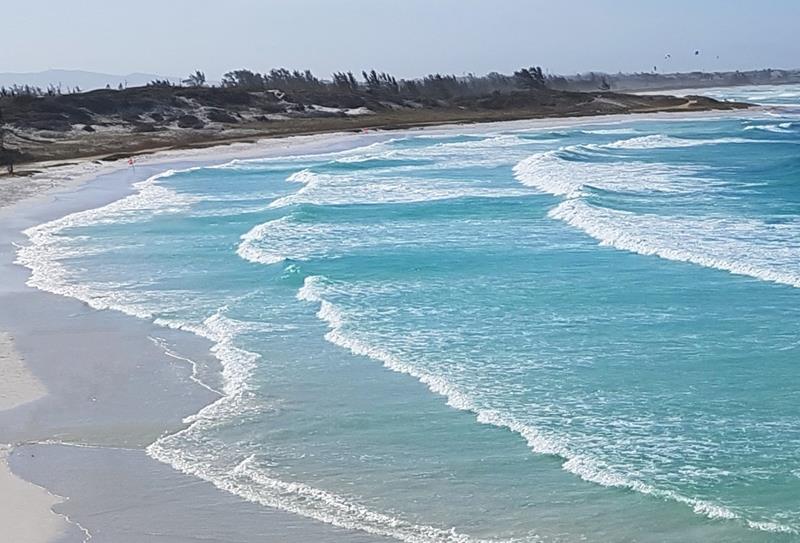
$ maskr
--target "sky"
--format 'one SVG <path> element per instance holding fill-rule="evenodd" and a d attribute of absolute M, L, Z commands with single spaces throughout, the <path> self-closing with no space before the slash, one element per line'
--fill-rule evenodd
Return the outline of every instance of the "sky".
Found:
<path fill-rule="evenodd" d="M 401 77 L 415 77 L 429 73 L 482 74 L 494 71 L 508 73 L 521 66 L 539 65 L 551 73 L 651 71 L 655 65 L 660 72 L 674 71 L 773 68 L 800 68 L 800 0 L 432 0 L 74 0 L 10 2 L 2 8 L 2 29 L 0 33 L 0 72 L 32 72 L 50 69 L 77 69 L 116 74 L 142 72 L 179 77 L 200 68 L 212 79 L 219 79 L 224 72 L 241 67 L 263 72 L 275 67 L 309 69 L 324 77 L 337 70 L 379 69 Z"/>

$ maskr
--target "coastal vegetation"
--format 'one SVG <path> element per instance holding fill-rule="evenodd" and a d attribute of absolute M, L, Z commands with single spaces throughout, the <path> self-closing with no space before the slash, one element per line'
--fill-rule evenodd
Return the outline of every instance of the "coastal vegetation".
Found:
<path fill-rule="evenodd" d="M 0 88 L 0 106 L 4 136 L 0 146 L 0 162 L 7 163 L 101 155 L 122 156 L 155 148 L 208 144 L 270 136 L 340 130 L 389 129 L 440 123 L 493 121 L 532 118 L 681 110 L 726 109 L 742 106 L 698 96 L 684 97 L 624 94 L 614 90 L 620 77 L 559 78 L 545 74 L 540 66 L 522 67 L 511 74 L 464 75 L 431 74 L 417 79 L 404 79 L 373 69 L 360 72 L 336 72 L 327 80 L 310 72 L 280 68 L 261 73 L 241 68 L 224 74 L 220 82 L 209 82 L 202 71 L 195 71 L 179 83 L 159 78 L 145 86 L 128 88 L 121 86 L 82 92 L 78 88 L 15 86 Z M 581 91 L 565 87 L 580 86 Z"/>

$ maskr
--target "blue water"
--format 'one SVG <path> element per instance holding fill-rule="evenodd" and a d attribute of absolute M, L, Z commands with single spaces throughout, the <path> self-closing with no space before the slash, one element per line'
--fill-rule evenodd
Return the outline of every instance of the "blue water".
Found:
<path fill-rule="evenodd" d="M 524 129 L 492 126 L 427 133 L 407 133 L 344 152 L 246 161 L 164 174 L 140 184 L 137 193 L 103 208 L 78 213 L 28 231 L 32 244 L 20 250 L 19 260 L 33 270 L 31 285 L 209 337 L 224 368 L 222 377 L 200 366 L 196 377 L 222 393 L 222 398 L 193 417 L 190 428 L 152 444 L 149 454 L 248 499 L 342 526 L 412 542 L 493 540 L 548 541 L 800 541 L 800 336 L 800 116 L 789 107 L 735 117 L 650 119 Z M 775 92 L 800 94 L 799 87 L 781 87 Z"/>

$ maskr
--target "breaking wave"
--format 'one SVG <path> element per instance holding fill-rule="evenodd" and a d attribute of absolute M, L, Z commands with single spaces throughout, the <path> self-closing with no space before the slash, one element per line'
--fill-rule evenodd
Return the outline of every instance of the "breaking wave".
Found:
<path fill-rule="evenodd" d="M 748 221 L 718 218 L 693 219 L 682 217 L 669 217 L 612 210 L 591 205 L 579 199 L 568 199 L 550 211 L 550 216 L 582 230 L 604 245 L 644 255 L 653 255 L 670 260 L 686 262 L 800 288 L 800 276 L 796 264 L 800 259 L 800 246 L 791 243 L 800 235 L 800 225 L 783 225 L 779 228 L 756 220 Z"/>
<path fill-rule="evenodd" d="M 701 177 L 702 169 L 688 165 L 631 161 L 591 162 L 597 146 L 572 146 L 533 155 L 519 162 L 514 168 L 515 178 L 523 184 L 566 199 L 549 212 L 550 216 L 582 230 L 604 245 L 645 255 L 654 255 L 669 260 L 682 261 L 800 288 L 800 276 L 796 264 L 800 259 L 800 225 L 795 220 L 774 225 L 757 219 L 709 217 L 703 218 L 650 214 L 622 211 L 588 203 L 585 198 L 594 189 L 620 193 L 679 193 L 694 192 L 705 195 L 716 188 L 715 181 Z M 752 141 L 739 138 L 723 138 L 708 140 L 691 140 L 658 135 L 616 141 L 603 147 L 610 149 L 644 149 L 728 143 L 746 143 Z"/>
<path fill-rule="evenodd" d="M 206 389 L 220 394 L 220 398 L 186 419 L 187 428 L 159 439 L 145 449 L 148 455 L 181 471 L 211 482 L 217 487 L 253 502 L 287 511 L 340 527 L 392 538 L 409 543 L 491 543 L 511 541 L 502 539 L 486 540 L 474 538 L 455 530 L 415 523 L 367 508 L 352 499 L 305 484 L 283 480 L 271 475 L 267 467 L 259 465 L 255 455 L 251 454 L 231 465 L 223 455 L 231 447 L 210 437 L 210 430 L 233 418 L 256 414 L 266 408 L 252 401 L 252 376 L 261 356 L 238 346 L 239 336 L 264 324 L 243 322 L 229 317 L 225 305 L 199 323 L 156 316 L 165 310 L 163 297 L 156 303 L 146 303 L 137 295 L 126 294 L 125 285 L 106 283 L 98 284 L 77 280 L 62 260 L 72 256 L 89 254 L 79 242 L 73 247 L 69 243 L 84 241 L 78 236 L 65 234 L 69 230 L 105 224 L 117 224 L 148 220 L 154 216 L 186 212 L 198 199 L 159 185 L 158 180 L 178 173 L 170 170 L 134 185 L 137 192 L 100 208 L 78 212 L 26 230 L 30 244 L 18 248 L 16 262 L 32 270 L 27 284 L 41 290 L 77 299 L 98 310 L 113 309 L 167 328 L 183 330 L 207 339 L 214 343 L 210 351 L 221 362 L 223 385 L 221 392 L 201 382 Z M 172 358 L 180 358 L 159 340 L 154 339 Z M 197 380 L 197 369 L 192 361 L 193 379 Z"/>
<path fill-rule="evenodd" d="M 797 533 L 794 528 L 774 522 L 757 522 L 748 519 L 726 506 L 656 487 L 607 465 L 601 460 L 576 449 L 564 437 L 520 421 L 495 409 L 484 408 L 468 394 L 446 377 L 430 372 L 408 363 L 387 350 L 363 340 L 348 331 L 347 317 L 341 309 L 327 299 L 326 294 L 329 290 L 333 291 L 338 287 L 324 276 L 308 276 L 296 295 L 299 300 L 317 304 L 317 316 L 329 326 L 325 337 L 327 341 L 360 356 L 365 356 L 383 364 L 387 369 L 413 377 L 428 387 L 433 392 L 446 398 L 448 407 L 473 413 L 479 423 L 506 429 L 521 436 L 534 453 L 559 457 L 562 461 L 562 469 L 579 477 L 583 480 L 607 487 L 622 488 L 689 506 L 693 512 L 711 519 L 738 520 L 755 529 L 774 532 Z"/>

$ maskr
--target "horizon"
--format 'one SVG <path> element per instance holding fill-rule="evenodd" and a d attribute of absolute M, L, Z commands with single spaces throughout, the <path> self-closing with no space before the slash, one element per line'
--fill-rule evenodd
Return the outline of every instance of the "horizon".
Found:
<path fill-rule="evenodd" d="M 794 37 L 794 22 L 800 18 L 800 4 L 786 0 L 773 1 L 767 11 L 760 2 L 740 2 L 732 9 L 729 3 L 713 0 L 697 7 L 685 0 L 673 2 L 669 10 L 628 0 L 617 2 L 580 2 L 581 19 L 574 18 L 576 8 L 515 0 L 491 6 L 476 0 L 442 0 L 432 5 L 416 0 L 393 7 L 392 28 L 387 30 L 385 8 L 360 0 L 350 0 L 333 5 L 321 0 L 302 0 L 291 4 L 235 0 L 225 3 L 232 24 L 221 24 L 218 11 L 181 0 L 163 6 L 152 0 L 141 1 L 134 12 L 126 6 L 91 0 L 74 7 L 50 0 L 41 5 L 16 5 L 5 10 L 5 38 L 15 56 L 0 60 L 0 72 L 35 73 L 50 70 L 73 70 L 118 75 L 141 73 L 178 78 L 200 69 L 212 80 L 219 80 L 225 72 L 243 68 L 262 73 L 272 68 L 307 69 L 324 78 L 336 71 L 380 70 L 405 78 L 418 78 L 430 73 L 464 74 L 509 73 L 521 66 L 539 65 L 548 73 L 564 75 L 592 72 L 616 73 L 718 71 L 765 69 L 796 69 L 800 45 Z M 91 39 L 74 39 L 75 31 Z M 76 21 L 75 25 L 63 25 L 64 20 Z"/>

